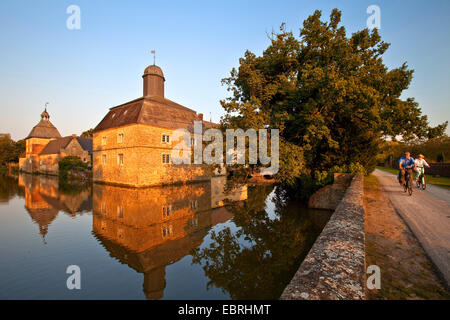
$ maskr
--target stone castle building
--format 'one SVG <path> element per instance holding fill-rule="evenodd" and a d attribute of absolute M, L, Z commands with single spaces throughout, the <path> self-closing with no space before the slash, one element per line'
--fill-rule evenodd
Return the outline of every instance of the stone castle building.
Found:
<path fill-rule="evenodd" d="M 19 158 L 19 168 L 22 172 L 35 173 L 40 173 L 58 175 L 59 170 L 58 165 L 59 160 L 67 156 L 77 156 L 83 161 L 87 163 L 91 163 L 92 151 L 92 139 L 81 137 L 73 136 L 62 137 L 57 129 L 50 121 L 50 116 L 46 109 L 42 112 L 40 122 L 34 127 L 26 138 L 26 147 L 25 154 Z"/>
<path fill-rule="evenodd" d="M 193 133 L 194 121 L 201 121 L 205 127 L 215 126 L 211 122 L 203 121 L 203 115 L 197 113 L 193 110 L 172 101 L 164 97 L 164 87 L 165 77 L 160 67 L 153 65 L 146 67 L 143 76 L 143 96 L 127 103 L 111 108 L 107 114 L 94 130 L 93 137 L 93 181 L 126 186 L 141 187 L 206 180 L 210 179 L 210 174 L 203 165 L 173 165 L 171 161 L 171 150 L 178 142 L 172 139 L 173 132 L 177 129 L 185 129 Z"/>

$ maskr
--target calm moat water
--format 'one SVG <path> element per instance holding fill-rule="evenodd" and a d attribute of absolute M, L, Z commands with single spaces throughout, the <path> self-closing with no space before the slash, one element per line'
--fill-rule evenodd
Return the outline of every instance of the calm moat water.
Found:
<path fill-rule="evenodd" d="M 101 185 L 76 187 L 58 183 L 57 179 L 43 176 L 21 175 L 17 177 L 0 177 L 0 299 L 277 299 L 293 275 L 331 215 L 329 211 L 307 210 L 294 201 L 290 201 L 278 186 L 247 186 L 224 192 L 224 178 L 214 178 L 211 182 L 140 190 Z M 81 290 L 68 290 L 66 283 L 69 276 L 66 271 L 71 264 L 81 268 Z"/>

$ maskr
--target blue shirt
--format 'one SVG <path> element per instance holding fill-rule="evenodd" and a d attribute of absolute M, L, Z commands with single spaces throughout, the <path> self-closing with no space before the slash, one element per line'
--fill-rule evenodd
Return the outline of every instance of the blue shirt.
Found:
<path fill-rule="evenodd" d="M 415 162 L 415 158 L 414 160 L 412 157 L 409 157 L 407 160 L 405 156 L 404 156 L 400 158 L 398 162 L 400 168 L 400 164 L 401 164 L 403 169 L 404 169 L 409 166 L 413 167 Z"/>

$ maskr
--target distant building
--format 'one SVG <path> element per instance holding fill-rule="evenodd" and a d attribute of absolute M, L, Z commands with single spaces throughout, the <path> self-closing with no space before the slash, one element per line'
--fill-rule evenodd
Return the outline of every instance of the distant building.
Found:
<path fill-rule="evenodd" d="M 128 186 L 141 187 L 211 179 L 210 175 L 203 165 L 172 165 L 171 156 L 172 149 L 178 142 L 173 140 L 173 132 L 177 129 L 185 129 L 193 133 L 194 121 L 201 121 L 205 127 L 215 126 L 212 122 L 203 121 L 203 115 L 197 113 L 193 110 L 169 100 L 164 97 L 164 85 L 165 79 L 162 71 L 157 65 L 151 65 L 145 69 L 143 77 L 143 97 L 112 108 L 94 130 L 93 137 L 93 181 Z"/>
<path fill-rule="evenodd" d="M 25 154 L 19 158 L 19 169 L 24 172 L 35 173 L 41 173 L 57 175 L 59 170 L 58 163 L 63 157 L 70 156 L 77 156 L 83 161 L 87 163 L 91 163 L 92 149 L 92 139 L 81 137 L 74 135 L 66 137 L 62 137 L 56 127 L 50 122 L 48 113 L 45 109 L 41 116 L 41 121 L 34 127 L 26 138 L 26 147 Z"/>

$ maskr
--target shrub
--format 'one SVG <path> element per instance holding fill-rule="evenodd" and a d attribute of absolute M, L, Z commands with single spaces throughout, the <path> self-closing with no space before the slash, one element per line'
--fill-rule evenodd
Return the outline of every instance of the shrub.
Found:
<path fill-rule="evenodd" d="M 58 163 L 59 167 L 59 171 L 60 177 L 64 178 L 67 177 L 67 173 L 72 170 L 77 171 L 85 171 L 89 169 L 88 165 L 82 161 L 79 157 L 75 156 L 68 156 L 61 159 Z"/>

